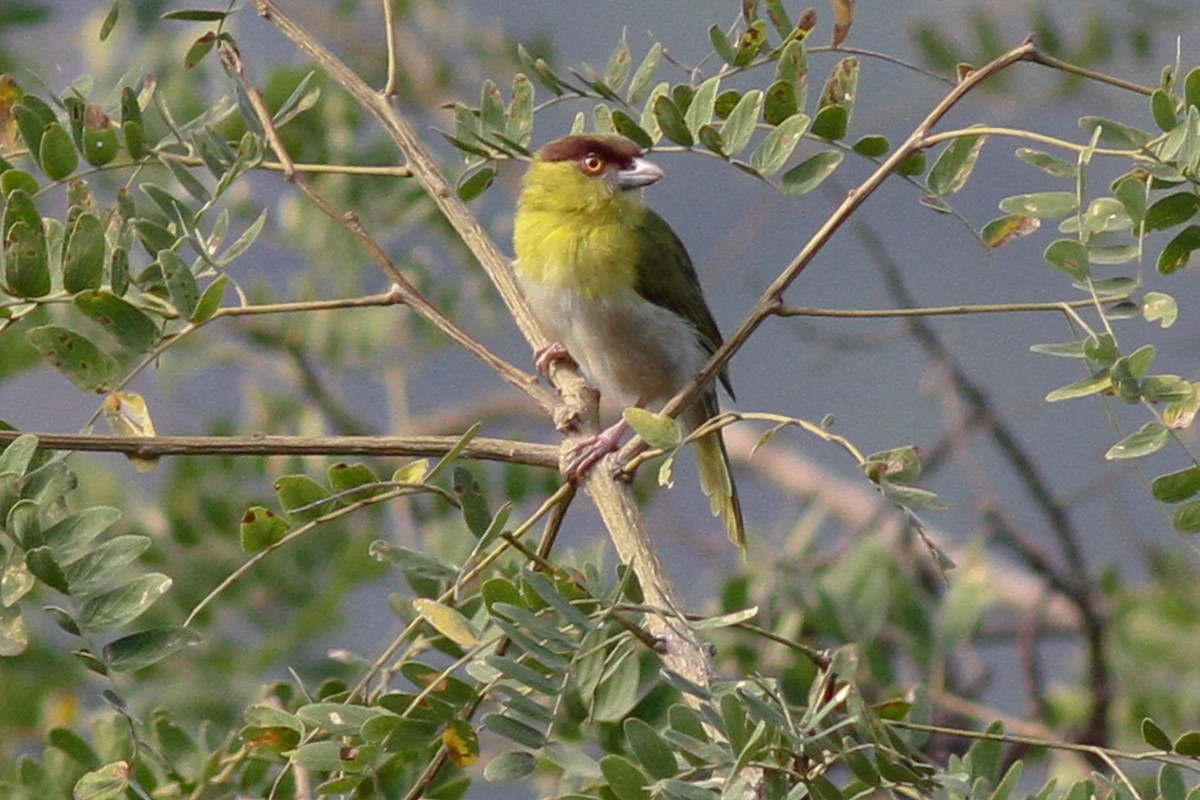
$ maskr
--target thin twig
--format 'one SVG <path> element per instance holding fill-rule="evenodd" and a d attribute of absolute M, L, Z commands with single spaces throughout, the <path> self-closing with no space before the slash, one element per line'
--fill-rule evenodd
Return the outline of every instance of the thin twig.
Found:
<path fill-rule="evenodd" d="M 795 306 L 780 306 L 772 312 L 776 315 L 783 317 L 798 316 L 848 318 L 883 318 L 940 316 L 997 313 L 1062 311 L 1066 308 L 1089 308 L 1095 306 L 1091 298 L 1069 301 L 1056 301 L 1001 304 L 985 304 L 884 309 L 830 309 Z M 1131 300 L 1131 294 L 1103 298 L 1103 303 L 1112 304 Z"/>
<path fill-rule="evenodd" d="M 461 436 L 298 436 L 266 435 L 230 436 L 171 436 L 135 437 L 31 432 L 37 437 L 39 448 L 49 450 L 115 452 L 142 458 L 179 455 L 198 456 L 236 455 L 363 456 L 390 457 L 442 457 L 461 442 Z M 557 468 L 559 447 L 555 446 L 481 437 L 475 437 L 462 452 L 463 457 L 550 468 Z M 0 445 L 5 445 L 27 432 L 0 431 Z"/>

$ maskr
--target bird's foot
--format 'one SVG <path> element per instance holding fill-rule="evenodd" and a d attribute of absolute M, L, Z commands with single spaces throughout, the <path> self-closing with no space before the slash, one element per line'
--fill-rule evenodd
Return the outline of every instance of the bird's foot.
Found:
<path fill-rule="evenodd" d="M 550 367 L 554 362 L 561 361 L 575 363 L 565 345 L 560 342 L 553 342 L 535 351 L 534 358 L 535 365 L 539 373 L 548 376 Z"/>
<path fill-rule="evenodd" d="M 617 449 L 621 438 L 629 425 L 622 419 L 599 434 L 584 441 L 573 447 L 567 454 L 562 467 L 563 474 L 569 479 L 574 479 L 583 475 L 600 460 Z"/>

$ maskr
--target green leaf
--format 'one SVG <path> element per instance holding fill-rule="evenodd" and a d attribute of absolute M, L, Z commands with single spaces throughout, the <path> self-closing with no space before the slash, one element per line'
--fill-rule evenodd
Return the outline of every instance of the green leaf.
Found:
<path fill-rule="evenodd" d="M 501 93 L 497 85 L 492 80 L 488 79 L 484 81 L 481 93 L 479 117 L 482 126 L 481 132 L 486 133 L 492 131 L 505 131 L 506 116 Z"/>
<path fill-rule="evenodd" d="M 36 226 L 31 226 L 22 220 L 13 224 L 6 234 L 4 244 L 4 262 L 5 278 L 9 292 L 18 298 L 36 298 L 48 294 L 52 288 L 50 275 L 47 242 L 40 220 Z"/>
<path fill-rule="evenodd" d="M 784 191 L 788 194 L 805 194 L 817 188 L 841 163 L 844 155 L 839 151 L 833 150 L 825 150 L 815 154 L 789 170 L 782 176 L 781 181 Z"/>
<path fill-rule="evenodd" d="M 295 715 L 299 720 L 334 736 L 346 736 L 358 734 L 361 728 L 369 721 L 385 713 L 382 709 L 346 703 L 318 702 L 302 706 L 296 710 Z"/>
<path fill-rule="evenodd" d="M 859 154 L 871 158 L 877 158 L 881 157 L 889 152 L 891 148 L 890 143 L 887 137 L 882 135 L 868 135 L 862 137 L 853 144 L 852 149 Z"/>
<path fill-rule="evenodd" d="M 720 76 L 715 76 L 704 81 L 696 90 L 684 116 L 685 123 L 694 137 L 698 136 L 700 128 L 712 122 L 715 101 L 720 85 Z"/>
<path fill-rule="evenodd" d="M 1092 377 L 1082 379 L 1050 392 L 1045 398 L 1045 402 L 1054 402 L 1086 396 L 1106 390 L 1113 384 L 1107 370 L 1103 370 Z"/>
<path fill-rule="evenodd" d="M 483 773 L 486 780 L 495 783 L 509 782 L 521 779 L 533 773 L 537 765 L 537 759 L 534 754 L 523 751 L 510 751 L 502 754 L 492 759 L 485 768 Z"/>
<path fill-rule="evenodd" d="M 764 95 L 763 118 L 769 125 L 778 125 L 799 112 L 799 105 L 794 85 L 790 81 L 777 80 L 768 87 Z"/>
<path fill-rule="evenodd" d="M 648 788 L 650 782 L 646 776 L 630 761 L 619 755 L 607 755 L 600 759 L 600 768 L 614 796 L 619 800 L 649 800 L 650 794 Z"/>
<path fill-rule="evenodd" d="M 497 713 L 484 715 L 482 722 L 483 726 L 489 730 L 520 745 L 536 750 L 541 749 L 546 743 L 546 739 L 540 731 L 525 723 Z"/>
<path fill-rule="evenodd" d="M 781 81 L 790 85 L 791 94 L 797 107 L 806 107 L 808 79 L 808 69 L 804 44 L 801 40 L 793 39 L 783 49 L 779 56 L 774 77 L 776 82 Z"/>
<path fill-rule="evenodd" d="M 161 19 L 166 20 L 192 21 L 203 22 L 219 22 L 224 20 L 228 16 L 228 12 L 221 11 L 199 10 L 182 10 L 167 12 L 161 15 Z"/>
<path fill-rule="evenodd" d="M 125 797 L 134 768 L 126 761 L 116 761 L 82 776 L 75 784 L 72 791 L 73 800 L 119 800 Z"/>
<path fill-rule="evenodd" d="M 104 659 L 110 670 L 117 673 L 133 672 L 152 665 L 179 651 L 196 645 L 203 639 L 202 635 L 193 629 L 179 626 L 165 626 L 142 631 L 113 641 L 103 648 Z"/>
<path fill-rule="evenodd" d="M 1152 94 L 1150 100 L 1151 112 L 1156 124 L 1164 132 L 1170 131 L 1175 128 L 1179 121 L 1176 113 L 1175 100 L 1169 93 L 1157 88 Z"/>
<path fill-rule="evenodd" d="M 251 556 L 279 542 L 288 532 L 290 525 L 272 511 L 262 506 L 251 506 L 245 513 L 240 524 L 240 542 L 243 552 Z"/>
<path fill-rule="evenodd" d="M 1169 328 L 1176 321 L 1178 314 L 1177 304 L 1173 297 L 1163 293 L 1150 291 L 1145 293 L 1142 304 L 1142 311 L 1144 319 L 1149 322 L 1160 321 L 1161 328 Z"/>
<path fill-rule="evenodd" d="M 1191 382 L 1187 381 L 1176 375 L 1152 375 L 1143 379 L 1141 387 L 1142 395 L 1146 401 L 1153 403 L 1191 402 L 1197 393 L 1195 387 Z"/>
<path fill-rule="evenodd" d="M 1158 451 L 1170 441 L 1170 430 L 1159 422 L 1153 421 L 1145 424 L 1136 432 L 1127 436 L 1111 447 L 1105 454 L 1105 459 L 1112 460 L 1140 458 Z"/>
<path fill-rule="evenodd" d="M 1099 129 L 1099 143 L 1116 148 L 1135 150 L 1139 149 L 1151 141 L 1153 135 L 1148 132 L 1133 128 L 1115 121 L 1093 116 L 1084 116 L 1079 121 L 1079 125 L 1089 136 Z"/>
<path fill-rule="evenodd" d="M 60 123 L 56 122 L 45 127 L 39 145 L 39 161 L 43 171 L 51 180 L 60 181 L 72 174 L 78 166 L 78 153 L 70 136 Z"/>
<path fill-rule="evenodd" d="M 221 274 L 206 287 L 200 296 L 190 320 L 193 324 L 200 325 L 211 319 L 219 309 L 228 284 L 228 279 L 225 274 Z"/>
<path fill-rule="evenodd" d="M 330 486 L 336 494 L 341 495 L 342 502 L 351 502 L 380 493 L 385 490 L 372 484 L 379 484 L 379 479 L 370 467 L 365 464 L 360 462 L 352 464 L 338 463 L 329 467 L 328 474 Z M 359 492 L 352 491 L 360 487 L 368 487 Z"/>
<path fill-rule="evenodd" d="M 1157 270 L 1163 274 L 1170 274 L 1187 265 L 1193 252 L 1200 248 L 1200 225 L 1190 225 L 1172 239 L 1164 248 L 1157 262 Z"/>
<path fill-rule="evenodd" d="M 1176 741 L 1174 747 L 1174 751 L 1180 755 L 1193 758 L 1200 757 L 1200 731 L 1188 731 L 1181 735 Z M 1184 532 L 1196 532 L 1190 530 Z"/>
<path fill-rule="evenodd" d="M 1185 503 L 1175 510 L 1172 521 L 1174 527 L 1178 532 L 1190 534 L 1200 533 L 1200 500 Z"/>
<path fill-rule="evenodd" d="M 1147 232 L 1166 229 L 1186 222 L 1194 217 L 1200 210 L 1200 196 L 1188 191 L 1171 194 L 1158 200 L 1147 209 L 1145 216 L 1145 228 Z"/>
<path fill-rule="evenodd" d="M 623 418 L 637 434 L 643 438 L 650 446 L 665 450 L 669 450 L 679 446 L 683 438 L 682 428 L 675 419 L 654 413 L 642 408 L 632 407 L 624 410 L 622 414 Z"/>
<path fill-rule="evenodd" d="M 28 468 L 33 457 L 37 451 L 38 441 L 37 437 L 32 434 L 21 434 L 7 445 L 0 454 L 0 477 L 10 475 L 23 476 Z"/>
<path fill-rule="evenodd" d="M 463 467 L 456 466 L 453 470 L 452 488 L 460 503 L 464 519 L 470 532 L 477 538 L 481 537 L 489 527 L 492 517 L 487 501 L 472 473 Z"/>
<path fill-rule="evenodd" d="M 1084 353 L 1087 358 L 1103 367 L 1110 367 L 1120 359 L 1120 353 L 1113 335 L 1108 333 L 1104 333 L 1091 336 L 1084 340 Z M 1114 371 L 1114 375 L 1118 377 L 1127 377 L 1134 374 L 1127 369 L 1124 373 Z M 1124 363 L 1128 368 L 1128 359 Z"/>
<path fill-rule="evenodd" d="M 1060 218 L 1072 213 L 1078 208 L 1077 198 L 1075 192 L 1041 192 L 1004 198 L 999 204 L 999 208 L 1006 213 L 1044 218 Z"/>
<path fill-rule="evenodd" d="M 892 502 L 910 508 L 926 508 L 934 510 L 945 510 L 950 507 L 942 502 L 934 492 L 916 487 L 894 483 L 886 479 L 880 481 L 878 485 L 884 496 Z"/>
<path fill-rule="evenodd" d="M 691 147 L 694 143 L 694 139 L 682 113 L 672 99 L 664 94 L 654 98 L 653 113 L 655 118 L 664 135 L 673 141 L 685 147 Z"/>
<path fill-rule="evenodd" d="M 118 583 L 122 575 L 120 569 L 132 562 L 148 548 L 152 541 L 149 537 L 138 535 L 123 535 L 107 540 L 65 567 L 66 576 L 73 595 L 88 595 L 110 588 Z M 60 562 L 67 563 L 60 555 Z"/>
<path fill-rule="evenodd" d="M 0 174 L 0 193 L 7 198 L 11 198 L 13 192 L 20 190 L 29 195 L 35 194 L 40 188 L 38 181 L 29 172 L 19 169 L 9 169 Z"/>
<path fill-rule="evenodd" d="M 1148 187 L 1146 182 L 1135 177 L 1125 177 L 1115 182 L 1113 186 L 1113 193 L 1122 204 L 1131 221 L 1135 234 L 1145 216 L 1148 200 Z"/>
<path fill-rule="evenodd" d="M 172 581 L 169 577 L 160 573 L 151 573 L 136 578 L 118 587 L 91 598 L 84 602 L 79 610 L 78 619 L 81 629 L 91 633 L 98 633 L 122 627 L 140 616 L 170 588 Z"/>
<path fill-rule="evenodd" d="M 649 150 L 653 145 L 653 140 L 649 133 L 642 128 L 640 124 L 622 110 L 618 109 L 612 111 L 612 122 L 617 132 L 632 140 L 644 149 Z"/>
<path fill-rule="evenodd" d="M 981 150 L 988 137 L 981 135 L 967 135 L 955 139 L 947 145 L 939 155 L 929 173 L 927 180 L 928 193 L 932 196 L 940 198 L 950 196 L 963 188 L 975 167 Z M 1001 209 L 1015 213 L 1003 208 L 1002 202 Z"/>
<path fill-rule="evenodd" d="M 1171 740 L 1154 721 L 1147 717 L 1142 719 L 1141 728 L 1142 736 L 1145 742 L 1151 747 L 1155 749 L 1167 752 L 1171 752 L 1173 748 Z"/>
<path fill-rule="evenodd" d="M 454 608 L 425 598 L 417 598 L 412 601 L 413 608 L 433 627 L 440 633 L 462 647 L 474 647 L 480 643 L 478 632 L 468 619 Z"/>
<path fill-rule="evenodd" d="M 135 306 L 111 293 L 103 290 L 80 291 L 73 300 L 74 304 L 83 314 L 99 324 L 102 328 L 115 337 L 122 346 L 136 352 L 144 352 L 150 349 L 158 339 L 160 333 L 158 325 L 144 312 Z"/>
<path fill-rule="evenodd" d="M 631 64 L 631 54 L 623 31 L 620 40 L 608 59 L 604 74 L 604 83 L 613 90 L 618 90 L 628 76 Z"/>
<path fill-rule="evenodd" d="M 655 42 L 651 47 L 637 69 L 634 73 L 627 90 L 626 100 L 629 104 L 634 105 L 640 104 L 647 98 L 652 80 L 660 62 L 663 49 L 661 43 Z"/>
<path fill-rule="evenodd" d="M 257 239 L 264 227 L 267 217 L 267 212 L 265 208 L 238 238 L 223 252 L 215 259 L 218 265 L 225 266 L 239 257 L 249 249 Z"/>
<path fill-rule="evenodd" d="M 41 582 L 62 593 L 69 593 L 68 581 L 62 569 L 55 559 L 50 549 L 45 546 L 39 546 L 25 551 L 25 563 L 30 572 Z"/>
<path fill-rule="evenodd" d="M 14 225 L 21 221 L 34 230 L 40 230 L 42 226 L 42 220 L 32 195 L 37 189 L 36 181 L 32 191 L 20 187 L 14 188 L 6 193 L 5 204 L 3 215 L 3 228 L 4 238 L 8 238 Z M 12 169 L 2 174 L 6 176 L 12 174 Z"/>
<path fill-rule="evenodd" d="M 660 780 L 674 777 L 680 771 L 674 751 L 664 738 L 651 726 L 642 720 L 635 718 L 627 718 L 622 725 L 631 751 L 652 779 Z"/>
<path fill-rule="evenodd" d="M 782 122 L 766 136 L 750 156 L 750 166 L 762 176 L 770 175 L 782 168 L 803 136 L 809 125 L 810 119 L 802 113 L 797 113 Z"/>
<path fill-rule="evenodd" d="M 183 317 L 190 318 L 198 305 L 199 297 L 199 290 L 194 276 L 186 262 L 170 248 L 161 250 L 157 254 L 157 261 L 161 268 L 172 302 Z"/>
<path fill-rule="evenodd" d="M 737 57 L 737 49 L 730 43 L 722 29 L 718 25 L 714 24 L 709 26 L 709 38 L 715 53 L 726 63 L 733 66 Z"/>
<path fill-rule="evenodd" d="M 530 144 L 532 137 L 534 108 L 533 103 L 535 94 L 533 85 L 529 78 L 523 74 L 519 73 L 514 77 L 511 93 L 511 100 L 506 113 L 506 119 L 505 136 L 520 145 L 526 147 Z"/>
<path fill-rule="evenodd" d="M 99 40 L 102 42 L 106 41 L 117 23 L 119 16 L 119 0 L 114 0 L 110 8 L 101 24 L 99 31 Z"/>
<path fill-rule="evenodd" d="M 1052 265 L 1065 272 L 1077 281 L 1085 280 L 1087 276 L 1088 254 L 1087 249 L 1078 241 L 1074 239 L 1060 239 L 1051 243 L 1044 252 L 1044 259 Z"/>
<path fill-rule="evenodd" d="M 99 219 L 91 213 L 84 213 L 76 218 L 70 226 L 66 248 L 63 258 L 63 284 L 66 291 L 71 293 L 100 288 L 105 260 L 105 248 L 104 229 Z"/>
<path fill-rule="evenodd" d="M 305 474 L 284 475 L 275 481 L 274 488 L 278 499 L 285 512 L 294 520 L 307 521 L 317 518 L 331 510 L 333 503 L 329 501 L 330 491 Z"/>
<path fill-rule="evenodd" d="M 813 121 L 812 134 L 831 141 L 841 140 L 846 134 L 857 89 L 859 63 L 857 58 L 851 57 L 842 60 L 835 66 L 827 80 L 818 103 L 818 109 Z"/>
<path fill-rule="evenodd" d="M 1186 76 L 1183 82 L 1183 92 L 1186 105 L 1200 108 L 1200 67 L 1194 67 Z"/>
<path fill-rule="evenodd" d="M 119 144 L 115 129 L 106 115 L 96 107 L 88 104 L 88 116 L 85 116 L 82 137 L 82 147 L 84 156 L 88 163 L 97 167 L 102 167 L 113 161 L 119 152 Z M 99 116 L 93 118 L 93 113 Z"/>
<path fill-rule="evenodd" d="M 726 154 L 732 156 L 742 151 L 753 136 L 763 101 L 763 93 L 758 90 L 750 90 L 743 95 L 729 114 L 721 128 L 721 134 L 724 141 Z"/>
<path fill-rule="evenodd" d="M 1054 177 L 1075 180 L 1078 175 L 1078 168 L 1076 164 L 1045 152 L 1029 148 L 1018 148 L 1015 152 L 1016 157 L 1028 164 Z"/>
<path fill-rule="evenodd" d="M 637 659 L 628 653 L 617 659 L 602 676 L 593 696 L 592 718 L 599 722 L 616 722 L 622 720 L 638 702 L 639 667 Z"/>
<path fill-rule="evenodd" d="M 57 368 L 82 390 L 107 393 L 119 377 L 119 370 L 116 361 L 101 351 L 89 340 L 72 330 L 60 326 L 50 325 L 31 329 L 27 333 L 27 340 L 44 358 Z"/>

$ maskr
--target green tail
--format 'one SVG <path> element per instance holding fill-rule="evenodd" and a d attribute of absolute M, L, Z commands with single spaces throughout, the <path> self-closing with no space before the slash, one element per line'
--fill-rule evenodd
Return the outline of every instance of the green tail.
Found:
<path fill-rule="evenodd" d="M 712 515 L 722 517 L 730 540 L 738 547 L 742 560 L 746 559 L 746 542 L 744 522 L 739 499 L 729 464 L 729 460 L 722 434 L 718 431 L 694 442 L 701 488 L 709 499 Z M 719 412 L 715 392 L 709 391 L 685 415 L 688 429 L 695 429 Z"/>

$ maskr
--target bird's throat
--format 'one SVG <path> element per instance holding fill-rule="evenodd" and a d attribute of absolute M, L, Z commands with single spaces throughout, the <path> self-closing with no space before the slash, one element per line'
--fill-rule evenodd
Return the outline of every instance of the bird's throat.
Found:
<path fill-rule="evenodd" d="M 612 203 L 605 207 L 586 212 L 531 208 L 523 209 L 516 222 L 514 236 L 518 270 L 523 280 L 555 288 L 569 289 L 588 299 L 597 300 L 633 287 L 636 281 L 635 268 L 640 253 L 636 227 L 642 207 L 631 203 Z"/>

